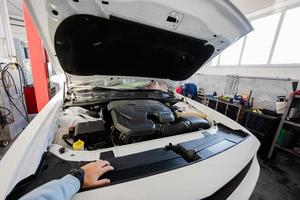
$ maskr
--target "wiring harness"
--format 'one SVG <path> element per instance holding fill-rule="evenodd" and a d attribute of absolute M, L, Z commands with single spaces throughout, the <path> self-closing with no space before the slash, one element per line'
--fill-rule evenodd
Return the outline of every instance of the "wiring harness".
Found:
<path fill-rule="evenodd" d="M 5 65 L 3 69 L 2 68 L 0 72 L 1 74 L 1 79 L 3 87 L 4 90 L 8 98 L 11 105 L 12 106 L 17 110 L 27 123 L 29 123 L 29 117 L 28 119 L 27 109 L 25 105 L 24 95 L 24 91 L 23 87 L 25 84 L 25 76 L 24 71 L 21 66 L 17 63 L 10 63 Z M 14 120 L 9 117 L 11 113 L 9 109 L 4 107 L 0 107 L 0 113 L 1 115 L 0 124 L 2 128 L 7 124 L 12 123 Z M 13 66 L 17 69 L 18 73 L 18 77 L 19 81 L 18 86 L 12 74 L 9 70 L 11 66 Z M 23 109 L 18 106 L 19 102 L 23 108 Z"/>

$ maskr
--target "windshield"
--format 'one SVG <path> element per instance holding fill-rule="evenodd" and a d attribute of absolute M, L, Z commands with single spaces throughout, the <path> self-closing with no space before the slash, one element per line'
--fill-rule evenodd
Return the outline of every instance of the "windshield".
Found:
<path fill-rule="evenodd" d="M 127 90 L 158 90 L 162 91 L 167 92 L 169 88 L 164 84 L 164 83 L 152 80 L 140 80 L 128 79 L 112 78 L 110 79 L 100 80 L 89 82 L 79 85 L 75 86 L 75 88 L 94 89 L 104 88 L 108 89 Z"/>
<path fill-rule="evenodd" d="M 93 81 L 79 85 L 74 86 L 68 90 L 67 95 L 65 99 L 65 106 L 78 106 L 109 102 L 113 100 L 132 99 L 153 99 L 161 101 L 172 102 L 179 102 L 165 84 L 156 81 L 152 81 L 125 79 L 114 79 Z"/>

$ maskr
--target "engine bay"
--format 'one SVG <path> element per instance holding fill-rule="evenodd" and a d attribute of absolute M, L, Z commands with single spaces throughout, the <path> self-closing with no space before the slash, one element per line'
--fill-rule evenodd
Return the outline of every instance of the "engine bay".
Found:
<path fill-rule="evenodd" d="M 206 114 L 196 109 L 186 102 L 182 101 L 176 103 L 166 102 L 161 102 L 157 100 L 143 99 L 137 99 L 133 100 L 117 100 L 95 105 L 67 107 L 61 113 L 58 120 L 58 131 L 54 143 L 55 143 L 67 148 L 73 148 L 76 141 L 84 141 L 84 150 L 94 150 L 136 143 L 156 139 L 208 129 L 210 128 L 210 124 L 206 118 Z"/>
<path fill-rule="evenodd" d="M 139 90 L 136 95 L 129 91 L 113 91 L 124 95 L 115 96 L 114 100 L 108 99 L 101 101 L 85 101 L 82 97 L 79 106 L 77 101 L 70 100 L 68 105 L 65 103 L 57 118 L 57 130 L 52 142 L 42 156 L 38 168 L 34 174 L 21 180 L 9 195 L 7 199 L 18 199 L 23 195 L 50 181 L 64 177 L 73 168 L 79 168 L 92 161 L 100 159 L 107 160 L 115 169 L 101 178 L 108 178 L 114 185 L 174 170 L 195 164 L 226 151 L 244 141 L 250 135 L 239 129 L 233 129 L 221 123 L 216 124 L 207 114 L 192 106 L 192 102 L 175 97 L 159 98 L 142 98 Z M 97 186 L 80 190 L 80 192 L 96 189 Z M 77 144 L 83 144 L 79 149 Z M 152 91 L 146 93 L 147 97 Z M 53 117 L 54 121 L 57 115 Z"/>

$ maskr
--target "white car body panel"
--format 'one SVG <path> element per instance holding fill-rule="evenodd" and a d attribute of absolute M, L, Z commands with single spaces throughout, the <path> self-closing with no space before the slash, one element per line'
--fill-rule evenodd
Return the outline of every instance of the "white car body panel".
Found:
<path fill-rule="evenodd" d="M 98 199 L 99 197 L 107 199 L 114 199 L 122 197 L 124 199 L 196 199 L 207 197 L 216 191 L 235 176 L 254 157 L 253 165 L 251 168 L 254 175 L 248 178 L 252 185 L 244 186 L 239 186 L 248 199 L 249 198 L 258 179 L 259 169 L 257 165 L 256 153 L 259 147 L 259 142 L 252 134 L 243 127 L 234 121 L 207 107 L 190 99 L 185 99 L 193 106 L 207 113 L 209 118 L 229 126 L 234 129 L 240 129 L 250 134 L 248 138 L 240 144 L 208 159 L 186 167 L 123 183 L 76 194 L 73 199 Z M 57 119 L 62 101 L 63 95 L 60 91 L 34 119 L 23 132 L 11 147 L 0 162 L 0 175 L 2 183 L 8 183 L 0 187 L 0 198 L 4 199 L 18 182 L 34 173 L 38 166 L 43 153 L 47 150 L 48 145 L 51 144 L 57 129 Z M 117 157 L 144 151 L 163 146 L 168 142 L 181 142 L 201 137 L 201 132 L 191 133 L 155 140 L 101 150 L 102 151 L 113 150 Z M 71 151 L 66 154 L 65 160 L 77 160 L 90 161 L 94 160 L 100 151 L 84 152 L 73 152 Z M 58 150 L 54 145 L 48 150 L 54 152 Z M 66 155 L 75 154 L 72 158 Z M 173 191 L 185 191 L 178 193 Z"/>
<path fill-rule="evenodd" d="M 112 15 L 158 28 L 172 31 L 168 25 L 163 21 L 170 12 L 175 11 L 185 14 L 180 25 L 174 32 L 193 37 L 206 40 L 215 47 L 216 51 L 207 62 L 231 44 L 252 30 L 251 26 L 244 16 L 228 1 L 204 0 L 110 0 L 110 7 L 106 8 L 97 0 L 80 0 L 80 4 L 73 1 L 49 0 L 24 0 L 31 13 L 49 55 L 52 64 L 60 76 L 65 76 L 56 55 L 54 44 L 54 35 L 57 28 L 62 21 L 68 17 L 77 14 L 90 14 L 105 18 Z M 239 144 L 225 151 L 207 159 L 188 166 L 135 180 L 79 193 L 75 195 L 73 199 L 131 199 L 199 199 L 207 197 L 218 190 L 234 177 L 253 159 L 252 164 L 247 174 L 241 183 L 228 199 L 249 199 L 258 178 L 259 170 L 256 154 L 259 147 L 259 142 L 249 131 L 237 123 L 214 110 L 190 99 L 185 99 L 189 104 L 207 114 L 209 121 L 216 121 L 234 129 L 239 129 L 251 135 Z M 43 154 L 47 150 L 53 154 L 65 160 L 76 161 L 90 161 L 98 159 L 100 153 L 111 149 L 117 157 L 145 151 L 164 146 L 170 142 L 178 143 L 204 137 L 200 131 L 133 144 L 86 152 L 88 151 L 75 152 L 68 150 L 64 156 L 57 154 L 60 145 L 52 144 L 57 131 L 57 120 L 63 101 L 63 92 L 61 91 L 52 99 L 27 127 L 10 148 L 0 162 L 0 174 L 1 180 L 0 199 L 4 199 L 10 193 L 17 183 L 36 172 Z M 73 76 L 69 74 L 71 81 L 77 83 L 99 79 L 104 76 Z M 59 15 L 55 16 L 50 12 L 54 9 L 58 11 Z M 214 134 L 216 127 L 209 129 L 210 134 Z M 174 81 L 164 80 L 169 83 L 174 85 Z"/>
<path fill-rule="evenodd" d="M 133 199 L 143 199 L 147 200 L 154 199 L 176 199 L 180 200 L 185 199 L 189 199 L 198 200 L 210 196 L 219 189 L 245 167 L 241 163 L 247 164 L 251 159 L 249 149 L 252 148 L 255 155 L 255 149 L 256 149 L 251 140 L 247 140 L 244 144 L 240 144 L 244 147 L 233 148 L 223 153 L 215 156 L 211 158 L 193 165 L 175 170 L 140 179 L 103 188 L 80 193 L 76 194 L 73 199 L 88 199 L 92 200 L 101 198 L 108 199 L 118 199 L 120 198 L 128 200 Z M 240 155 L 240 151 L 246 151 L 245 156 Z M 258 180 L 254 176 L 254 180 Z M 253 191 L 253 184 L 251 187 Z"/>
<path fill-rule="evenodd" d="M 72 1 L 50 0 L 25 0 L 26 5 L 30 11 L 39 33 L 44 42 L 44 45 L 50 58 L 52 65 L 58 74 L 64 75 L 63 70 L 58 60 L 54 46 L 54 35 L 59 25 L 62 21 L 70 16 L 78 14 L 87 14 L 107 18 L 111 15 L 135 22 L 152 26 L 158 28 L 201 39 L 207 40 L 207 42 L 215 47 L 215 52 L 207 62 L 217 55 L 230 45 L 243 36 L 253 30 L 251 25 L 247 19 L 227 0 L 159 0 L 145 0 L 141 1 L 133 0 L 110 0 L 108 7 L 101 5 L 101 0 L 82 0 L 78 3 Z M 172 11 L 184 13 L 184 17 L 177 29 L 173 30 L 168 27 L 165 20 Z M 112 77 L 98 75 L 90 76 L 78 76 L 67 74 L 69 83 L 80 83 L 88 81 Z M 162 80 L 171 85 L 175 85 L 174 81 L 168 80 Z M 60 14 L 56 16 L 51 13 L 54 8 Z M 135 79 L 140 77 L 130 77 Z M 116 78 L 122 78 L 121 75 Z"/>
<path fill-rule="evenodd" d="M 32 174 L 34 174 L 40 162 L 43 153 L 47 150 L 47 146 L 52 142 L 52 139 L 57 129 L 57 117 L 59 113 L 63 98 L 63 94 L 62 91 L 53 98 L 31 122 L 20 135 L 15 141 L 3 157 L 0 163 L 0 174 L 1 180 L 0 195 L 0 199 L 5 199 L 6 196 L 13 188 L 19 181 L 27 177 Z"/>
<path fill-rule="evenodd" d="M 240 184 L 235 190 L 229 197 L 228 200 L 248 200 L 251 195 L 255 187 L 259 177 L 260 171 L 260 167 L 256 156 L 253 160 L 253 162 L 247 174 L 244 178 L 242 182 Z"/>

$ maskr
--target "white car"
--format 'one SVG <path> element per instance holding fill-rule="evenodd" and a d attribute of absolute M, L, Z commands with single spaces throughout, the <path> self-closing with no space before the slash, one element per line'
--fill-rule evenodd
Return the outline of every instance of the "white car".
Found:
<path fill-rule="evenodd" d="M 256 138 L 246 129 L 231 119 L 195 101 L 174 93 L 169 90 L 188 78 L 201 67 L 237 40 L 253 30 L 250 23 L 230 1 L 225 0 L 65 0 L 25 0 L 57 75 L 66 76 L 67 82 L 65 89 L 57 94 L 35 118 L 13 144 L 1 161 L 0 166 L 0 199 L 16 199 L 44 183 L 68 174 L 70 169 L 101 158 L 109 161 L 115 170 L 105 175 L 112 183 L 107 187 L 85 189 L 76 194 L 72 199 L 121 199 L 135 200 L 148 199 L 221 200 L 225 199 L 240 200 L 249 199 L 258 179 L 260 169 L 256 155 L 260 144 Z M 74 151 L 72 146 L 79 140 L 84 141 L 84 149 Z"/>

